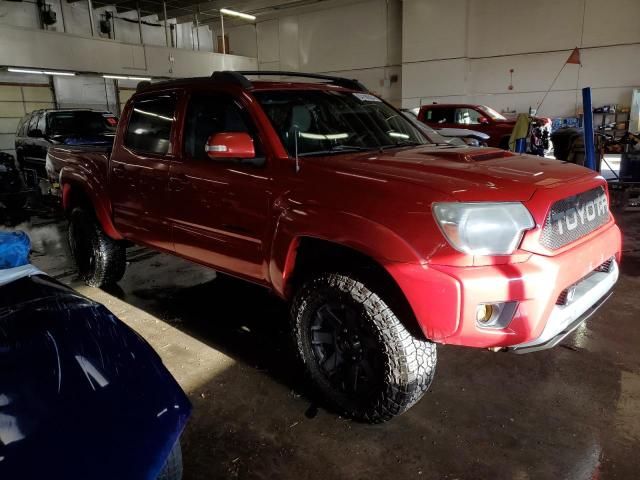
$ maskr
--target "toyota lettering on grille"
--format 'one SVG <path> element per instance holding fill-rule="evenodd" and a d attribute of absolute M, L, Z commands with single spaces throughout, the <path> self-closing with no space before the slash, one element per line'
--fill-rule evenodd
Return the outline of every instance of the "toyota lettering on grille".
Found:
<path fill-rule="evenodd" d="M 555 203 L 546 219 L 541 238 L 541 244 L 550 249 L 556 249 L 564 246 L 590 233 L 608 222 L 609 218 L 609 211 L 607 198 L 603 188 L 598 188 L 561 200 Z"/>

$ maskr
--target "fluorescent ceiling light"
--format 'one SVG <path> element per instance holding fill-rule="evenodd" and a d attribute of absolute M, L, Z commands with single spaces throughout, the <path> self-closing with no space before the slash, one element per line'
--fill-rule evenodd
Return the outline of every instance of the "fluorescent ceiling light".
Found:
<path fill-rule="evenodd" d="M 245 20 L 254 21 L 256 20 L 256 16 L 248 14 L 231 10 L 225 8 L 221 8 L 223 9 L 220 9 L 220 13 L 245 19 Z"/>
<path fill-rule="evenodd" d="M 128 80 L 143 81 L 149 81 L 153 80 L 149 77 L 136 77 L 117 75 L 105 75 L 107 74 L 101 76 L 104 78 L 109 79 Z"/>
<path fill-rule="evenodd" d="M 299 136 L 306 139 L 319 140 L 336 140 L 345 139 L 349 138 L 349 134 L 345 133 L 329 134 L 320 134 L 305 132 L 299 132 Z"/>
<path fill-rule="evenodd" d="M 73 72 L 50 71 L 44 70 L 27 69 L 15 68 L 9 68 L 7 69 L 9 72 L 18 73 L 34 74 L 47 75 L 70 76 L 74 76 L 77 75 Z"/>
<path fill-rule="evenodd" d="M 411 137 L 407 134 L 391 131 L 387 133 L 389 134 L 388 135 L 395 138 L 408 139 Z"/>

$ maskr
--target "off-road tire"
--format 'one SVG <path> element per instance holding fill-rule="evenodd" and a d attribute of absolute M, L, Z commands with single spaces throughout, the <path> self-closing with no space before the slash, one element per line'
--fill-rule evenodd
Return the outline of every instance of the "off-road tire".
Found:
<path fill-rule="evenodd" d="M 363 282 L 349 274 L 327 273 L 318 276 L 304 283 L 297 293 L 292 304 L 291 315 L 294 338 L 297 352 L 312 383 L 329 405 L 348 418 L 369 423 L 381 423 L 403 413 L 420 400 L 432 382 L 435 372 L 437 357 L 435 344 L 423 338 L 417 338 L 411 334 L 381 296 L 367 287 Z M 312 327 L 321 307 L 336 301 L 344 302 L 357 313 L 356 322 L 370 335 L 368 343 L 364 348 L 382 359 L 375 368 L 377 380 L 366 398 L 359 398 L 351 392 L 347 393 L 333 385 L 323 368 L 313 345 L 319 345 L 313 338 Z"/>
<path fill-rule="evenodd" d="M 162 469 L 157 478 L 157 480 L 181 480 L 183 473 L 182 454 L 181 449 L 180 440 L 178 439 L 172 448 Z"/>
<path fill-rule="evenodd" d="M 105 234 L 92 212 L 79 207 L 73 209 L 69 221 L 69 245 L 80 277 L 87 285 L 100 288 L 116 283 L 123 277 L 126 267 L 126 250 L 123 242 L 113 240 Z"/>

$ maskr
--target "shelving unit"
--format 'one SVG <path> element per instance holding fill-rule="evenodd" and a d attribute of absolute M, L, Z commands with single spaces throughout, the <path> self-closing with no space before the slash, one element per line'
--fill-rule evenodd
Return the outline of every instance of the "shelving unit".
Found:
<path fill-rule="evenodd" d="M 620 137 L 629 129 L 629 123 L 630 111 L 621 112 L 617 108 L 615 112 L 593 112 L 594 120 L 594 126 L 599 132 L 611 134 L 616 138 Z M 612 128 L 606 126 L 612 123 L 616 125 Z M 624 124 L 624 128 L 616 128 L 620 124 Z"/>

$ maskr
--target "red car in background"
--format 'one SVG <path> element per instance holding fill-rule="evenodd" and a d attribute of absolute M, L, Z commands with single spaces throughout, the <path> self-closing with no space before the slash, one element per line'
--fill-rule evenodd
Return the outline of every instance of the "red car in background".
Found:
<path fill-rule="evenodd" d="M 487 105 L 465 104 L 429 104 L 421 107 L 417 118 L 424 123 L 436 129 L 447 128 L 470 128 L 488 134 L 490 138 L 487 141 L 488 146 L 508 149 L 509 138 L 515 124 L 515 119 L 508 119 Z M 550 119 L 542 118 L 535 118 L 543 125 L 550 124 Z"/>

